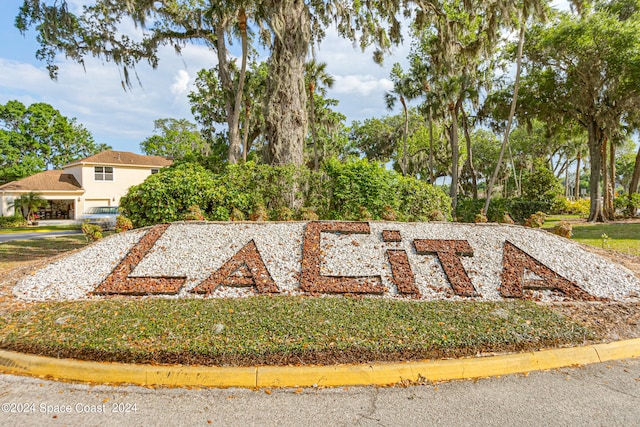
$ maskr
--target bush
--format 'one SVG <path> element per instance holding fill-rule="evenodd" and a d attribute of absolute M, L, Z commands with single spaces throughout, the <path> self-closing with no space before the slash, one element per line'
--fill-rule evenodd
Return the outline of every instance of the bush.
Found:
<path fill-rule="evenodd" d="M 628 194 L 624 194 L 615 198 L 614 202 L 614 206 L 616 211 L 621 213 L 625 217 L 629 218 L 635 216 L 638 209 L 640 209 L 640 193 L 633 193 L 630 198 Z"/>
<path fill-rule="evenodd" d="M 397 208 L 399 202 L 393 190 L 397 185 L 397 174 L 376 163 L 370 163 L 366 159 L 344 162 L 333 159 L 324 164 L 324 172 L 328 177 L 327 183 L 331 195 L 328 215 L 329 219 L 346 220 L 355 220 L 362 219 L 363 215 L 378 219 L 382 217 L 385 207 Z"/>
<path fill-rule="evenodd" d="M 119 233 L 124 232 L 133 229 L 133 225 L 131 220 L 125 217 L 126 216 L 119 215 L 116 219 L 115 233 Z"/>
<path fill-rule="evenodd" d="M 571 223 L 564 221 L 560 222 L 554 226 L 553 231 L 554 234 L 567 238 L 571 238 L 572 234 L 572 227 Z"/>
<path fill-rule="evenodd" d="M 550 210 L 550 203 L 542 201 L 529 201 L 515 198 L 511 199 L 492 199 L 486 217 L 488 222 L 505 223 L 511 223 L 515 222 L 522 223 L 533 214 L 539 211 L 544 212 Z M 468 223 L 476 222 L 476 216 L 481 213 L 485 203 L 485 199 L 459 199 L 457 206 L 456 217 L 458 221 Z"/>
<path fill-rule="evenodd" d="M 6 228 L 25 227 L 28 225 L 26 219 L 20 215 L 12 216 L 0 217 L 0 228 Z"/>
<path fill-rule="evenodd" d="M 523 180 L 522 189 L 523 198 L 527 200 L 536 201 L 543 201 L 552 204 L 555 199 L 563 194 L 564 190 L 560 181 L 555 175 L 547 166 L 546 164 L 540 161 L 535 161 L 533 172 L 526 174 Z"/>
<path fill-rule="evenodd" d="M 121 202 L 121 208 L 137 227 L 179 220 L 201 219 L 241 221 L 247 219 L 258 221 L 269 220 L 287 221 L 296 219 L 373 220 L 429 221 L 451 219 L 450 199 L 442 190 L 412 177 L 404 177 L 378 164 L 359 159 L 345 162 L 334 160 L 327 161 L 322 171 L 312 172 L 304 167 L 257 165 L 251 161 L 241 165 L 229 165 L 218 175 L 199 166 L 185 163 L 169 168 L 151 176 L 140 185 L 132 187 Z"/>
<path fill-rule="evenodd" d="M 186 221 L 203 221 L 205 218 L 199 206 L 197 205 L 192 205 L 194 206 L 189 207 L 188 212 L 184 213 L 182 218 Z"/>
<path fill-rule="evenodd" d="M 487 223 L 488 221 L 488 219 L 485 214 L 479 213 L 477 214 L 476 215 L 474 221 L 476 223 Z"/>
<path fill-rule="evenodd" d="M 103 235 L 102 234 L 102 229 L 99 225 L 87 224 L 86 223 L 82 225 L 82 231 L 88 241 L 93 242 L 102 239 Z"/>
<path fill-rule="evenodd" d="M 539 212 L 549 212 L 551 208 L 551 202 L 547 201 L 534 201 L 519 199 L 513 199 L 510 204 L 509 213 L 516 222 L 522 223 L 533 215 Z"/>
<path fill-rule="evenodd" d="M 409 176 L 404 177 L 394 172 L 397 177 L 397 188 L 392 190 L 398 197 L 397 207 L 398 219 L 402 221 L 440 221 L 452 219 L 451 204 L 451 198 L 441 189 L 425 182 Z"/>
<path fill-rule="evenodd" d="M 536 228 L 540 228 L 544 223 L 546 219 L 546 214 L 543 212 L 537 212 L 533 214 L 532 214 L 529 218 L 525 220 L 524 225 L 527 227 Z"/>
<path fill-rule="evenodd" d="M 563 197 L 558 199 L 554 202 L 553 211 L 554 214 L 581 215 L 579 216 L 583 217 L 587 217 L 590 211 L 590 200 L 586 199 L 573 200 L 569 200 Z"/>
<path fill-rule="evenodd" d="M 224 199 L 225 188 L 213 173 L 196 164 L 183 163 L 173 167 L 161 169 L 159 173 L 149 176 L 143 183 L 131 187 L 125 197 L 121 199 L 120 205 L 123 212 L 133 223 L 137 227 L 149 226 L 160 223 L 182 220 L 192 206 L 200 206 L 212 219 L 221 220 L 228 220 L 230 210 L 225 211 L 215 209 Z"/>

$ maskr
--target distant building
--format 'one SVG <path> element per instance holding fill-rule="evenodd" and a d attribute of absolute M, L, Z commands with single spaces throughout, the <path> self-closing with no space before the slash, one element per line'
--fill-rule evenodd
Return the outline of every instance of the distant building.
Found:
<path fill-rule="evenodd" d="M 129 187 L 142 183 L 147 177 L 163 168 L 171 165 L 172 161 L 160 156 L 147 156 L 133 153 L 108 150 L 63 166 L 62 170 L 45 171 L 23 179 L 0 185 L 0 212 L 3 217 L 13 215 L 13 210 L 9 205 L 23 194 L 33 192 L 38 193 L 50 203 L 38 212 L 40 219 L 78 219 L 88 208 L 96 206 L 118 206 L 121 197 L 125 195 Z"/>

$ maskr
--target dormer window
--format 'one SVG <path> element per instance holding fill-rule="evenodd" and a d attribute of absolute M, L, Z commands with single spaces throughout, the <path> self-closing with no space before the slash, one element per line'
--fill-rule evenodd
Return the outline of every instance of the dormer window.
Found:
<path fill-rule="evenodd" d="M 95 181 L 113 181 L 114 179 L 114 174 L 113 167 L 99 166 L 95 166 L 94 169 L 94 177 Z"/>

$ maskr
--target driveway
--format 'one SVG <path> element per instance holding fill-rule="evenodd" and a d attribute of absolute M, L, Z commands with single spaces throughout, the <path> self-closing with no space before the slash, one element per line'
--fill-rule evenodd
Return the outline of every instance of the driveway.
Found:
<path fill-rule="evenodd" d="M 24 232 L 8 234 L 0 234 L 0 243 L 17 240 L 26 240 L 40 238 L 57 237 L 69 235 L 73 235 L 82 234 L 81 230 L 60 230 L 62 231 L 44 232 Z"/>

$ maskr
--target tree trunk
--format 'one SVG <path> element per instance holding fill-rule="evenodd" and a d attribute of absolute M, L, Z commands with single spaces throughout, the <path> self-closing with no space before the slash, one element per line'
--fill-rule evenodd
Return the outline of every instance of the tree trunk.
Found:
<path fill-rule="evenodd" d="M 310 17 L 305 2 L 298 0 L 266 1 L 265 10 L 269 12 L 268 23 L 273 33 L 273 44 L 269 67 L 266 95 L 265 132 L 267 141 L 266 160 L 270 165 L 303 164 L 303 147 L 308 124 L 307 115 L 307 99 L 304 80 L 305 60 L 311 38 Z"/>
<path fill-rule="evenodd" d="M 309 101 L 310 125 L 312 133 L 313 147 L 313 157 L 314 171 L 318 171 L 319 167 L 319 163 L 317 135 L 315 119 L 315 101 L 314 97 L 315 89 L 315 85 L 312 81 L 308 86 L 309 92 Z"/>
<path fill-rule="evenodd" d="M 614 205 L 615 193 L 615 177 L 616 173 L 615 164 L 615 146 L 613 140 L 609 140 L 609 158 L 608 179 L 608 183 L 607 190 L 608 194 L 607 203 L 605 210 L 608 220 L 615 220 L 615 209 Z"/>
<path fill-rule="evenodd" d="M 472 196 L 474 200 L 478 200 L 478 192 L 476 172 L 473 165 L 473 154 L 471 140 L 468 128 L 468 119 L 464 108 L 461 108 L 462 117 L 463 121 L 463 128 L 466 141 L 467 151 L 466 167 L 467 167 L 470 174 L 472 185 Z"/>
<path fill-rule="evenodd" d="M 577 157 L 576 173 L 575 188 L 575 192 L 574 194 L 575 200 L 579 200 L 580 196 L 580 177 L 581 157 L 581 152 L 578 152 Z"/>
<path fill-rule="evenodd" d="M 404 116 L 404 121 L 403 144 L 403 148 L 402 171 L 402 176 L 406 176 L 408 167 L 407 160 L 407 143 L 409 122 L 409 118 L 408 111 L 404 97 L 400 96 L 400 100 L 402 104 L 403 108 Z"/>
<path fill-rule="evenodd" d="M 242 144 L 242 157 L 244 162 L 246 162 L 249 149 L 248 138 L 249 140 L 249 134 L 251 126 L 251 104 L 249 99 L 245 99 L 245 113 L 244 132 Z"/>
<path fill-rule="evenodd" d="M 434 171 L 433 167 L 434 157 L 434 151 L 433 128 L 433 117 L 432 108 L 430 104 L 429 109 L 429 114 L 428 118 L 429 122 L 429 172 L 430 184 L 434 186 Z M 636 164 L 640 163 L 637 160 Z M 640 156 L 640 150 L 638 155 Z"/>
<path fill-rule="evenodd" d="M 515 113 L 520 82 L 521 69 L 522 65 L 523 47 L 525 39 L 525 33 L 526 25 L 522 21 L 520 30 L 517 54 L 516 75 L 514 85 L 514 91 L 509 115 L 497 164 L 493 174 L 487 186 L 487 191 L 485 203 L 482 213 L 486 216 L 490 205 L 490 203 L 492 190 L 500 170 L 507 144 L 509 140 L 509 135 L 511 126 Z"/>
<path fill-rule="evenodd" d="M 239 131 L 240 113 L 242 105 L 244 86 L 246 75 L 248 49 L 247 32 L 247 18 L 245 8 L 240 8 L 238 15 L 238 21 L 241 34 L 242 53 L 241 66 L 240 72 L 238 78 L 238 86 L 236 90 L 233 117 L 233 121 L 235 124 L 235 128 L 237 131 L 237 149 L 234 154 L 237 158 L 241 157 L 239 152 L 241 144 Z M 243 150 L 242 151 L 242 157 L 246 162 L 246 141 L 242 141 Z M 231 161 L 231 155 L 229 159 Z"/>
<path fill-rule="evenodd" d="M 238 95 L 235 90 L 233 79 L 231 74 L 225 39 L 225 32 L 228 22 L 224 19 L 216 29 L 216 37 L 218 61 L 218 71 L 221 85 L 225 94 L 225 106 L 228 128 L 229 141 L 228 162 L 232 164 L 237 163 L 240 157 L 241 144 L 239 132 L 239 112 L 235 111 L 236 99 Z M 232 95 L 236 92 L 236 96 Z"/>
<path fill-rule="evenodd" d="M 567 164 L 565 168 L 565 192 L 564 196 L 568 199 L 570 195 L 569 192 L 570 192 L 569 177 L 569 166 L 568 161 L 567 159 Z"/>
<path fill-rule="evenodd" d="M 640 146 L 639 148 L 636 157 L 635 161 L 634 170 L 630 184 L 629 191 L 629 197 L 631 198 L 633 194 L 638 191 L 638 187 L 640 183 Z"/>
<path fill-rule="evenodd" d="M 602 160 L 602 148 L 603 140 L 602 133 L 598 126 L 595 122 L 591 121 L 588 127 L 588 138 L 590 161 L 590 169 L 591 173 L 590 178 L 590 212 L 588 222 L 606 222 L 606 218 L 603 211 L 602 202 L 601 182 Z"/>
<path fill-rule="evenodd" d="M 602 174 L 603 186 L 602 184 L 603 192 L 602 196 L 603 200 L 603 204 L 602 208 L 605 219 L 610 220 L 614 219 L 613 207 L 612 192 L 610 176 L 608 165 L 608 153 L 611 151 L 607 149 L 610 145 L 609 138 L 605 135 L 601 144 L 601 160 Z"/>
<path fill-rule="evenodd" d="M 458 103 L 451 102 L 449 105 L 449 111 L 451 119 L 450 136 L 450 142 L 452 153 L 451 178 L 450 191 L 450 196 L 452 200 L 452 211 L 454 220 L 456 216 L 458 181 L 458 160 L 459 156 L 458 137 L 458 119 L 457 115 L 458 111 Z"/>

